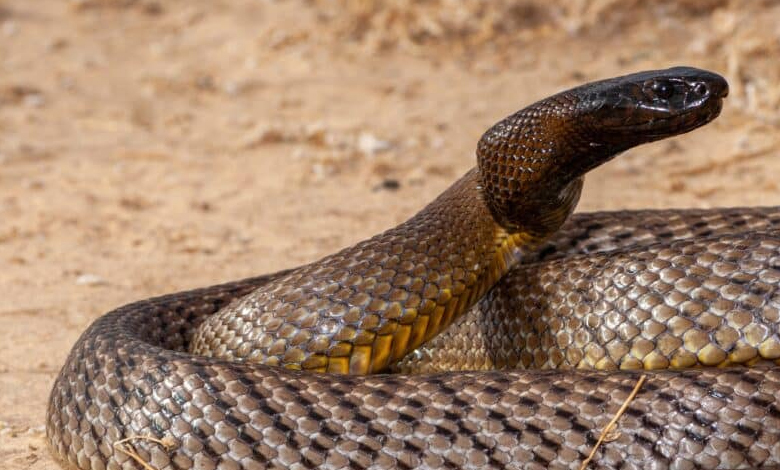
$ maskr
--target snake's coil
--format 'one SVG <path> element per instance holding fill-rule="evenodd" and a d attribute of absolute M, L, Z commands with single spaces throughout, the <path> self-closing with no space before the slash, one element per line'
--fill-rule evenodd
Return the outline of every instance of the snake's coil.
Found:
<path fill-rule="evenodd" d="M 707 345 L 742 344 L 740 355 L 752 346 L 756 360 L 776 360 L 778 329 L 778 211 L 771 209 L 600 214 L 575 217 L 558 232 L 579 198 L 583 174 L 632 146 L 687 132 L 717 117 L 728 88 L 721 76 L 681 66 L 591 83 L 547 98 L 498 123 L 483 136 L 478 147 L 479 164 L 421 212 L 400 226 L 310 265 L 276 274 L 141 301 L 120 308 L 96 320 L 76 343 L 54 385 L 47 415 L 47 432 L 54 454 L 68 467 L 84 469 L 131 469 L 139 466 L 116 446 L 122 439 L 143 436 L 166 440 L 170 447 L 142 438 L 132 443 L 139 456 L 154 469 L 371 468 L 576 468 L 594 445 L 598 435 L 634 387 L 638 373 L 575 370 L 451 372 L 429 374 L 352 376 L 317 372 L 375 373 L 392 367 L 433 368 L 452 357 L 451 346 L 464 341 L 484 353 L 472 366 L 591 365 L 607 367 L 660 364 L 660 358 L 642 362 L 655 351 L 664 351 L 673 366 L 675 340 L 660 336 L 686 320 L 694 326 L 678 329 L 681 350 L 695 346 L 705 363 L 712 358 Z M 780 369 L 774 367 L 653 371 L 626 411 L 612 440 L 601 447 L 591 465 L 606 468 L 748 468 L 780 464 Z M 685 332 L 715 325 L 717 312 L 730 329 L 703 339 Z M 566 306 L 548 329 L 539 323 L 551 311 L 544 304 Z M 480 303 L 481 313 L 466 312 L 509 270 L 509 276 Z M 627 254 L 586 256 L 581 253 L 633 246 Z M 703 302 L 697 286 L 718 295 Z M 521 263 L 558 257 L 549 264 L 531 266 Z M 649 236 L 670 244 L 666 248 L 645 242 Z M 499 344 L 491 343 L 491 331 L 505 333 Z M 524 328 L 518 345 L 506 336 Z M 528 326 L 502 326 L 499 317 Z M 455 365 L 470 361 L 468 350 Z"/>

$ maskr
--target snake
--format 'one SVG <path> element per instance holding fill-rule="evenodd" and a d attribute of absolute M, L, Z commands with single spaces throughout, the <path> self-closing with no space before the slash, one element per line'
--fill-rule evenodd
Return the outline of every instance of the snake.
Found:
<path fill-rule="evenodd" d="M 483 135 L 477 146 L 477 165 L 417 214 L 394 228 L 310 264 L 252 278 L 143 300 L 116 309 L 95 320 L 75 343 L 52 387 L 45 426 L 51 452 L 66 469 L 246 469 L 579 468 L 593 451 L 589 468 L 780 468 L 780 379 L 778 335 L 780 296 L 780 208 L 690 209 L 573 214 L 587 172 L 638 145 L 691 131 L 717 118 L 729 89 L 725 79 L 714 73 L 689 67 L 673 67 L 591 82 L 545 98 L 498 122 Z M 594 450 L 599 436 L 622 405 L 624 412 L 607 440 Z M 134 456 L 122 444 L 130 441 Z"/>

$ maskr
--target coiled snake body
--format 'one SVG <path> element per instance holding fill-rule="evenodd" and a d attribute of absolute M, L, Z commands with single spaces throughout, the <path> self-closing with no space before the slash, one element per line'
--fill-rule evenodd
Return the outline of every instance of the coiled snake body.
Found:
<path fill-rule="evenodd" d="M 780 464 L 780 370 L 770 363 L 780 357 L 778 331 L 780 252 L 780 209 L 579 214 L 563 224 L 577 203 L 584 173 L 632 146 L 692 130 L 717 117 L 727 90 L 726 81 L 712 73 L 683 67 L 591 83 L 547 98 L 494 125 L 479 142 L 479 165 L 408 222 L 318 262 L 293 270 L 137 302 L 109 313 L 95 321 L 76 343 L 52 389 L 46 428 L 53 452 L 69 469 L 141 468 L 115 445 L 124 438 L 147 436 L 170 441 L 170 447 L 142 439 L 132 445 L 154 469 L 367 468 L 577 468 L 635 385 L 638 372 L 569 370 L 523 371 L 518 367 L 593 366 L 601 369 L 747 363 L 759 367 L 653 371 L 621 419 L 615 439 L 601 446 L 591 464 L 594 468 L 753 468 Z M 419 375 L 340 375 L 315 372 L 374 373 L 390 369 L 427 372 Z M 443 368 L 498 368 L 511 370 L 430 373 Z"/>

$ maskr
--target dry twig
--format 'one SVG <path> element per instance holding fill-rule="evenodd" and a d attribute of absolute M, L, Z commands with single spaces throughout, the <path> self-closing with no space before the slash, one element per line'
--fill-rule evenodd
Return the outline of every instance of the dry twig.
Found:
<path fill-rule="evenodd" d="M 127 455 L 141 465 L 146 470 L 158 470 L 153 467 L 139 455 L 132 445 L 130 441 L 139 440 L 147 440 L 158 444 L 164 447 L 166 451 L 171 449 L 175 444 L 172 438 L 166 437 L 162 439 L 158 439 L 150 436 L 130 436 L 114 443 L 113 447 L 118 451 Z"/>
<path fill-rule="evenodd" d="M 618 420 L 628 407 L 631 402 L 635 397 L 646 379 L 646 375 L 642 374 L 639 378 L 634 388 L 610 422 L 605 426 L 601 433 L 597 442 L 592 449 L 588 457 L 585 459 L 580 467 L 580 470 L 585 470 L 600 446 L 605 441 L 611 441 L 617 439 L 619 434 L 615 432 L 614 428 Z"/>

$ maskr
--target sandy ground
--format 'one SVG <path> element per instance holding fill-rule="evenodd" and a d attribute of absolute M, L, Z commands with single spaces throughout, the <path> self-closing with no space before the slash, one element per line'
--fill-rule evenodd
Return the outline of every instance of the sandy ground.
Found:
<path fill-rule="evenodd" d="M 774 60 L 780 51 L 780 7 L 761 1 L 618 2 L 612 1 L 495 1 L 487 11 L 479 1 L 264 1 L 0 0 L 0 335 L 0 465 L 6 468 L 56 468 L 46 449 L 43 423 L 49 388 L 72 343 L 91 321 L 113 307 L 141 298 L 267 272 L 312 260 L 404 220 L 474 164 L 474 143 L 490 124 L 534 100 L 586 80 L 686 63 L 725 73 L 733 88 L 722 116 L 715 123 L 690 135 L 633 150 L 590 175 L 579 210 L 630 208 L 778 204 L 780 70 Z"/>

